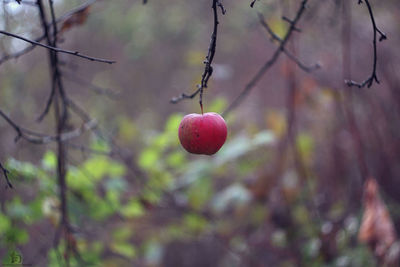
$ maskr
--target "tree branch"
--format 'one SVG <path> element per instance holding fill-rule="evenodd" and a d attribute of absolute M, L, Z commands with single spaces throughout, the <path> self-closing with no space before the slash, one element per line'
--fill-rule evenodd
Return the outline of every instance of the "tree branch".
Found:
<path fill-rule="evenodd" d="M 38 45 L 34 44 L 31 44 L 31 45 L 15 53 L 11 54 L 5 55 L 1 58 L 0 59 L 0 64 L 1 64 L 11 59 L 16 59 L 25 54 L 33 50 Z M 59 23 L 64 21 L 74 14 L 79 12 L 96 2 L 98 0 L 91 0 L 87 2 L 68 12 L 60 17 L 60 18 L 56 19 L 56 22 Z M 43 41 L 46 37 L 44 34 L 43 35 L 33 40 L 36 42 L 40 42 Z M 37 5 L 36 1 L 29 2 L 25 1 L 20 2 L 23 4 L 28 3 L 33 6 L 37 6 Z M 47 28 L 51 26 L 51 24 L 47 24 Z"/>
<path fill-rule="evenodd" d="M 320 68 L 320 64 L 316 64 L 313 66 L 307 66 L 305 65 L 297 58 L 292 54 L 284 47 L 282 47 L 283 53 L 290 59 L 294 62 L 295 62 L 297 66 L 301 69 L 306 72 L 310 72 L 312 71 Z M 281 44 L 282 40 L 282 39 L 274 33 L 265 20 L 262 14 L 260 12 L 258 15 L 261 24 L 266 30 L 269 34 L 270 34 L 272 42 L 274 40 Z"/>
<path fill-rule="evenodd" d="M 54 52 L 63 53 L 79 57 L 86 59 L 90 61 L 94 61 L 103 63 L 112 64 L 116 62 L 116 61 L 109 60 L 105 59 L 92 57 L 82 54 L 81 53 L 77 51 L 73 51 L 62 49 L 55 47 L 43 44 L 39 42 L 34 40 L 30 40 L 24 37 L 14 34 L 1 30 L 0 29 L 0 34 L 1 34 L 15 38 L 19 39 L 32 44 L 33 45 L 40 46 L 47 49 L 54 51 Z"/>
<path fill-rule="evenodd" d="M 109 88 L 104 88 L 96 85 L 82 78 L 76 74 L 74 73 L 75 74 L 70 73 L 70 74 L 63 72 L 63 77 L 66 79 L 79 85 L 87 87 L 93 90 L 96 94 L 101 95 L 107 96 L 109 98 L 113 100 L 116 100 L 120 92 L 113 90 Z"/>
<path fill-rule="evenodd" d="M 355 86 L 359 88 L 362 88 L 366 86 L 370 88 L 374 82 L 374 81 L 379 84 L 380 82 L 377 76 L 376 70 L 377 66 L 377 34 L 378 32 L 380 36 L 379 38 L 379 42 L 380 42 L 387 39 L 387 35 L 380 30 L 379 30 L 376 24 L 372 9 L 369 0 L 364 0 L 369 12 L 373 30 L 373 67 L 371 75 L 365 80 L 362 82 L 358 82 L 351 80 L 345 80 L 345 83 L 350 87 Z M 358 0 L 358 4 L 362 4 L 362 0 Z"/>
<path fill-rule="evenodd" d="M 221 9 L 221 13 L 223 14 L 227 13 L 222 4 L 219 0 L 212 0 L 212 6 L 214 21 L 213 32 L 212 32 L 210 44 L 208 49 L 208 53 L 204 61 L 205 67 L 204 71 L 202 75 L 201 84 L 197 86 L 197 90 L 190 95 L 183 93 L 180 96 L 172 98 L 170 102 L 175 104 L 179 102 L 184 99 L 191 99 L 200 93 L 199 102 L 201 109 L 202 114 L 203 112 L 203 105 L 202 101 L 203 93 L 204 88 L 208 88 L 208 82 L 213 72 L 212 62 L 213 62 L 216 50 L 217 37 L 219 21 L 218 18 L 218 12 L 217 8 L 219 7 Z"/>
<path fill-rule="evenodd" d="M 59 142 L 57 141 L 66 142 L 80 136 L 85 132 L 96 128 L 97 124 L 96 120 L 91 120 L 85 123 L 80 127 L 71 131 L 62 134 L 52 135 L 48 135 L 40 133 L 35 132 L 22 127 L 18 125 L 1 110 L 0 111 L 0 116 L 16 131 L 17 135 L 15 138 L 16 143 L 19 139 L 23 139 L 33 144 L 47 144 L 53 142 Z"/>
<path fill-rule="evenodd" d="M 9 188 L 13 188 L 13 187 L 10 181 L 8 176 L 9 172 L 1 163 L 0 161 L 0 170 L 2 171 L 7 184 L 6 188 L 8 186 Z"/>
<path fill-rule="evenodd" d="M 302 1 L 298 10 L 295 17 L 290 24 L 290 26 L 284 37 L 281 41 L 279 47 L 275 51 L 271 58 L 263 65 L 252 79 L 250 80 L 242 91 L 234 100 L 223 113 L 222 115 L 225 116 L 240 104 L 243 100 L 259 81 L 270 68 L 276 62 L 280 55 L 285 49 L 286 44 L 293 32 L 296 28 L 296 25 L 300 19 L 306 8 L 306 3 L 307 5 L 308 0 L 302 0 Z"/>

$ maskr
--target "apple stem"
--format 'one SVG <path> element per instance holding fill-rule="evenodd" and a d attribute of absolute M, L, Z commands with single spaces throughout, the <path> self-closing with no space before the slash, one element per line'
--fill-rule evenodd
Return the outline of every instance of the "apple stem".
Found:
<path fill-rule="evenodd" d="M 202 102 L 200 102 L 201 112 L 202 116 L 203 114 L 203 106 Z"/>

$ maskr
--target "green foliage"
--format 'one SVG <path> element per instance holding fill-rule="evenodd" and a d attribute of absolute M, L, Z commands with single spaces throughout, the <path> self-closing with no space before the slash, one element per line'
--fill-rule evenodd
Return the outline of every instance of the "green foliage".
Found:
<path fill-rule="evenodd" d="M 142 205 L 138 200 L 134 199 L 131 199 L 126 205 L 121 208 L 121 214 L 125 217 L 130 218 L 139 217 L 145 214 L 145 211 Z"/>
<path fill-rule="evenodd" d="M 248 246 L 244 237 L 235 235 L 235 229 L 260 228 L 271 217 L 269 207 L 252 201 L 252 193 L 246 186 L 245 179 L 266 164 L 270 159 L 270 147 L 277 142 L 276 134 L 269 130 L 255 130 L 252 134 L 244 131 L 236 135 L 230 135 L 222 149 L 215 156 L 201 156 L 193 157 L 181 148 L 176 133 L 183 114 L 172 114 L 167 120 L 162 132 L 152 132 L 144 135 L 136 163 L 145 174 L 145 178 L 138 183 L 132 179 L 126 166 L 117 160 L 101 155 L 91 155 L 74 166 L 69 166 L 67 176 L 70 220 L 76 228 L 89 229 L 93 227 L 93 239 L 77 234 L 75 238 L 83 259 L 88 266 L 112 266 L 118 262 L 123 265 L 133 262 L 143 260 L 155 266 L 160 261 L 164 245 L 173 240 L 189 240 L 205 234 L 215 232 L 225 236 L 232 236 L 229 247 L 239 250 L 246 250 Z M 46 151 L 39 165 L 11 159 L 7 162 L 7 166 L 11 171 L 13 180 L 30 188 L 35 188 L 29 196 L 17 196 L 6 201 L 6 214 L 0 214 L 0 236 L 6 237 L 0 239 L 0 248 L 14 247 L 32 242 L 30 226 L 48 220 L 54 227 L 59 224 L 60 216 L 55 174 L 57 162 L 56 155 L 50 151 Z M 297 228 L 295 234 L 285 229 L 273 229 L 268 237 L 271 245 L 277 249 L 287 249 L 297 238 L 303 242 L 300 251 L 305 266 L 321 266 L 324 262 L 321 256 L 321 241 L 319 235 L 322 223 L 314 220 L 312 212 L 304 202 L 309 192 L 304 189 L 299 189 L 297 184 L 289 189 L 294 191 L 291 204 L 293 221 Z M 366 247 L 353 247 L 351 241 L 357 233 L 358 221 L 354 218 L 350 218 L 346 229 L 339 231 L 335 241 L 341 256 L 335 260 L 332 266 L 370 266 L 372 259 Z M 296 141 L 301 156 L 311 162 L 314 151 L 314 140 L 309 134 L 301 133 Z M 155 224 L 159 208 L 161 213 L 172 197 L 185 207 L 182 212 Z M 65 244 L 61 243 L 58 248 L 49 250 L 48 257 L 49 266 L 58 266 L 61 254 L 65 249 Z M 329 210 L 329 216 L 334 220 L 343 215 L 343 203 L 339 201 Z M 110 150 L 106 143 L 95 138 L 90 144 L 90 148 L 106 152 Z M 224 100 L 218 99 L 210 106 L 215 110 L 221 110 L 227 105 Z M 132 124 L 120 134 L 129 135 L 137 130 Z M 139 230 L 152 223 L 154 228 L 149 232 Z M 81 264 L 77 259 L 73 259 L 70 266 L 77 266 Z M 119 256 L 104 258 L 106 252 Z M 209 220 L 208 216 L 219 218 L 215 221 Z M 287 183 L 284 176 L 281 184 Z M 94 228 L 97 225 L 102 225 L 101 229 Z"/>

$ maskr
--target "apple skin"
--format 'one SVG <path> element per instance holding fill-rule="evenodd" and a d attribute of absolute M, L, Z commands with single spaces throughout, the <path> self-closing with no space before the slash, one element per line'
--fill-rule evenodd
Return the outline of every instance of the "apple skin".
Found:
<path fill-rule="evenodd" d="M 185 115 L 179 126 L 179 139 L 183 147 L 189 152 L 195 154 L 213 155 L 220 149 L 225 142 L 227 135 L 227 127 L 224 119 L 219 114 L 212 112 L 201 114 L 194 114 L 196 113 Z"/>

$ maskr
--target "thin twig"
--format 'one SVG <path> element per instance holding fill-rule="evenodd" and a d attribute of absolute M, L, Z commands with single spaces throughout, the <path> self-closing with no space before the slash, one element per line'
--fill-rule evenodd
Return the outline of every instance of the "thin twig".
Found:
<path fill-rule="evenodd" d="M 279 47 L 275 51 L 271 58 L 265 63 L 247 84 L 240 94 L 239 94 L 223 113 L 223 116 L 225 116 L 240 104 L 241 102 L 255 86 L 268 70 L 276 62 L 280 55 L 285 49 L 286 44 L 296 27 L 296 25 L 300 19 L 306 7 L 308 0 L 303 0 L 297 12 L 295 17 L 290 24 L 290 26 L 284 37 L 280 43 Z"/>
<path fill-rule="evenodd" d="M 370 88 L 374 82 L 374 81 L 379 84 L 380 82 L 377 76 L 376 70 L 377 66 L 377 33 L 379 33 L 380 34 L 379 41 L 380 42 L 387 39 L 387 37 L 385 33 L 384 33 L 377 27 L 373 13 L 369 0 L 364 0 L 367 6 L 369 13 L 372 25 L 373 31 L 373 67 L 371 75 L 367 79 L 362 82 L 358 82 L 351 80 L 345 80 L 345 83 L 350 87 L 355 86 L 359 88 L 362 88 L 366 86 Z M 362 0 L 358 0 L 358 4 L 362 4 Z"/>
<path fill-rule="evenodd" d="M 135 162 L 132 152 L 119 146 L 112 137 L 107 134 L 102 132 L 100 128 L 97 126 L 90 130 L 96 135 L 96 137 L 106 142 L 111 146 L 111 153 L 118 156 L 126 165 L 133 173 L 137 177 L 143 177 L 144 175 L 138 167 L 131 162 Z M 86 111 L 82 108 L 76 103 L 70 99 L 68 99 L 68 107 L 86 123 L 93 120 Z"/>
<path fill-rule="evenodd" d="M 17 52 L 11 54 L 7 54 L 0 58 L 0 64 L 1 64 L 11 59 L 16 59 L 23 55 L 24 55 L 33 50 L 38 45 L 34 44 L 31 44 L 31 45 Z M 74 14 L 79 12 L 96 2 L 98 0 L 91 0 L 71 10 L 57 19 L 56 20 L 57 24 L 63 22 Z M 40 42 L 43 41 L 46 37 L 44 34 L 43 35 L 33 40 L 36 42 Z M 33 5 L 37 6 L 37 2 L 32 2 L 32 6 Z M 51 27 L 51 24 L 48 24 L 47 27 Z M 23 1 L 21 3 L 23 4 L 27 1 Z"/>
<path fill-rule="evenodd" d="M 31 44 L 31 45 L 15 53 L 9 54 L 4 55 L 1 59 L 0 57 L 0 64 L 1 64 L 11 59 L 16 59 L 25 54 L 26 54 L 31 51 L 37 46 L 33 44 Z M 34 40 L 35 42 L 39 42 L 43 40 L 46 37 L 43 35 Z"/>
<path fill-rule="evenodd" d="M 212 6 L 214 21 L 213 31 L 211 35 L 211 39 L 207 55 L 204 61 L 205 67 L 204 71 L 202 75 L 201 84 L 197 85 L 197 90 L 193 93 L 189 95 L 182 93 L 180 96 L 172 98 L 170 102 L 175 104 L 179 102 L 184 99 L 192 99 L 200 93 L 199 102 L 201 109 L 202 114 L 203 112 L 203 104 L 202 100 L 204 88 L 208 88 L 208 82 L 213 72 L 212 62 L 213 62 L 216 50 L 217 38 L 219 21 L 218 18 L 218 6 L 221 10 L 221 13 L 223 14 L 227 13 L 222 4 L 219 0 L 212 0 Z"/>
<path fill-rule="evenodd" d="M 49 59 L 50 63 L 50 69 L 52 77 L 52 83 L 50 95 L 46 103 L 44 110 L 38 118 L 38 121 L 42 121 L 43 119 L 48 113 L 56 93 L 57 87 L 63 103 L 62 108 L 62 120 L 66 122 L 68 112 L 66 106 L 66 98 L 64 89 L 58 64 L 59 63 L 58 54 L 52 50 L 48 50 Z M 50 1 L 51 19 L 52 17 L 50 25 L 47 21 L 46 14 L 43 4 L 42 0 L 38 0 L 37 4 L 39 11 L 40 19 L 44 33 L 45 38 L 48 46 L 55 47 L 57 46 L 57 34 L 58 32 L 57 27 L 57 23 L 55 17 L 54 10 L 52 1 L 51 3 Z M 53 38 L 51 38 L 49 29 L 49 25 L 53 28 Z"/>
<path fill-rule="evenodd" d="M 106 96 L 111 99 L 115 100 L 119 94 L 119 92 L 114 91 L 108 88 L 103 88 L 92 83 L 80 77 L 76 74 L 67 74 L 63 71 L 63 77 L 66 79 L 79 85 L 87 87 L 91 89 L 97 94 Z"/>
<path fill-rule="evenodd" d="M 17 135 L 14 141 L 18 141 L 19 139 L 23 139 L 33 144 L 47 144 L 53 142 L 59 142 L 57 141 L 66 142 L 80 136 L 85 132 L 93 129 L 97 127 L 97 123 L 94 119 L 85 123 L 80 127 L 71 131 L 62 134 L 52 135 L 48 135 L 40 133 L 35 132 L 24 128 L 18 125 L 1 110 L 0 111 L 0 116 L 16 131 Z"/>
<path fill-rule="evenodd" d="M 103 63 L 112 64 L 116 62 L 116 61 L 99 58 L 92 57 L 79 53 L 81 52 L 67 50 L 43 44 L 34 40 L 30 40 L 24 37 L 14 34 L 1 30 L 0 29 L 0 34 L 1 34 L 15 38 L 19 39 L 32 44 L 33 45 L 40 46 L 47 49 L 60 53 L 63 53 L 72 55 L 86 59 L 90 61 L 102 62 Z"/>
<path fill-rule="evenodd" d="M 5 179 L 8 187 L 10 188 L 14 188 L 13 187 L 10 181 L 8 176 L 9 172 L 1 163 L 0 161 L 0 168 L 3 173 Z"/>
<path fill-rule="evenodd" d="M 310 72 L 312 71 L 320 68 L 320 64 L 316 64 L 313 66 L 307 66 L 305 65 L 297 58 L 284 47 L 282 49 L 284 54 L 290 59 L 297 64 L 297 66 L 301 69 L 306 72 Z M 281 44 L 282 40 L 275 32 L 272 31 L 272 30 L 265 20 L 263 15 L 260 12 L 258 15 L 261 24 L 266 30 L 271 37 L 272 42 L 274 40 Z"/>

